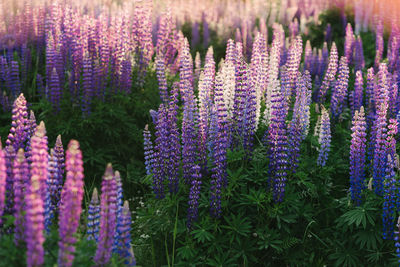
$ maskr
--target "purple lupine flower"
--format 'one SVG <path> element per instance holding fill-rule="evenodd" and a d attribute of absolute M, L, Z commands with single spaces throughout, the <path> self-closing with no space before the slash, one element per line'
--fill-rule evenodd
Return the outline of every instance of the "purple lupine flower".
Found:
<path fill-rule="evenodd" d="M 205 13 L 203 13 L 203 45 L 204 47 L 208 47 L 210 36 L 208 23 L 206 19 L 205 18 Z"/>
<path fill-rule="evenodd" d="M 268 73 L 268 54 L 265 37 L 262 34 L 258 33 L 255 40 L 253 44 L 253 48 L 251 58 L 250 71 L 251 75 L 250 76 L 250 86 L 254 87 L 256 93 L 255 98 L 256 103 L 255 112 L 255 129 L 257 129 L 259 124 L 260 116 L 261 104 L 261 100 L 264 96 L 267 83 L 268 79 L 267 75 Z"/>
<path fill-rule="evenodd" d="M 168 101 L 168 90 L 166 77 L 165 70 L 165 59 L 163 55 L 158 53 L 155 61 L 156 67 L 156 71 L 159 87 L 159 92 L 161 100 L 165 105 Z"/>
<path fill-rule="evenodd" d="M 300 147 L 301 143 L 306 137 L 308 132 L 310 116 L 311 93 L 311 85 L 307 84 L 311 78 L 307 70 L 303 77 L 298 74 L 298 78 L 296 84 L 296 99 L 293 110 L 293 114 L 292 119 L 288 126 L 288 130 L 289 134 L 288 138 L 289 156 L 289 165 L 291 170 L 295 172 L 298 166 L 300 154 Z"/>
<path fill-rule="evenodd" d="M 183 46 L 181 50 L 180 61 L 180 75 L 179 73 L 180 81 L 179 86 L 182 98 L 185 102 L 188 95 L 193 94 L 193 64 L 191 64 L 191 58 L 189 45 L 187 40 L 185 37 L 183 44 Z"/>
<path fill-rule="evenodd" d="M 48 158 L 47 151 L 47 142 L 45 134 L 46 133 L 44 124 L 42 121 L 37 128 L 35 134 L 31 137 L 32 145 L 32 162 L 30 168 L 30 174 L 31 178 L 26 199 L 27 208 L 26 209 L 26 220 L 25 241 L 27 244 L 27 266 L 31 267 L 44 265 L 44 250 L 43 246 L 44 240 L 44 214 L 45 186 L 45 182 L 47 179 L 47 162 Z"/>
<path fill-rule="evenodd" d="M 330 23 L 328 23 L 326 28 L 325 31 L 325 42 L 330 43 L 332 39 L 332 28 Z"/>
<path fill-rule="evenodd" d="M 291 95 L 295 92 L 297 76 L 302 54 L 303 46 L 302 40 L 300 36 L 296 36 L 298 37 L 292 42 L 290 49 L 289 47 L 288 55 L 288 59 L 286 64 L 287 68 L 287 72 L 288 78 L 289 88 L 287 88 L 287 93 L 286 97 L 290 100 Z"/>
<path fill-rule="evenodd" d="M 43 77 L 38 73 L 36 77 L 36 88 L 41 98 L 45 98 L 45 89 L 43 83 Z"/>
<path fill-rule="evenodd" d="M 395 75 L 390 75 L 389 88 L 389 108 L 388 113 L 389 111 L 389 117 L 395 117 L 398 112 L 400 105 L 400 95 L 398 92 L 398 84 L 396 80 L 397 78 L 397 74 L 393 74 Z"/>
<path fill-rule="evenodd" d="M 144 140 L 144 156 L 145 160 L 146 174 L 149 175 L 153 173 L 154 171 L 154 165 L 153 167 L 154 161 L 154 157 L 155 157 L 153 144 L 151 140 L 151 134 L 149 130 L 148 129 L 148 125 L 146 124 L 143 132 Z"/>
<path fill-rule="evenodd" d="M 94 188 L 91 199 L 88 209 L 87 226 L 87 232 L 86 232 L 88 241 L 89 240 L 94 240 L 98 243 L 98 239 L 100 220 L 100 202 L 99 200 L 97 188 Z"/>
<path fill-rule="evenodd" d="M 374 138 L 375 138 L 374 145 L 373 170 L 373 183 L 375 190 L 376 195 L 383 195 L 383 182 L 385 174 L 386 162 L 388 153 L 387 148 L 387 123 L 386 119 L 388 106 L 387 107 L 387 103 L 383 102 L 377 109 L 377 114 L 376 119 L 374 123 L 374 128 L 376 132 Z"/>
<path fill-rule="evenodd" d="M 199 30 L 199 26 L 198 22 L 194 22 L 192 25 L 192 33 L 191 38 L 192 36 L 191 42 L 191 46 L 194 47 L 199 43 L 200 39 Z"/>
<path fill-rule="evenodd" d="M 124 60 L 122 62 L 121 79 L 120 81 L 121 91 L 125 93 L 125 94 L 129 94 L 131 93 L 132 79 L 132 62 L 130 57 L 128 56 L 126 56 Z"/>
<path fill-rule="evenodd" d="M 200 196 L 200 191 L 202 182 L 201 181 L 201 176 L 200 169 L 201 169 L 199 165 L 195 165 L 192 169 L 191 185 L 188 204 L 189 205 L 188 212 L 188 216 L 187 225 L 189 229 L 192 228 L 193 224 L 197 219 L 198 215 L 198 207 L 199 203 L 198 203 Z"/>
<path fill-rule="evenodd" d="M 346 27 L 345 41 L 344 46 L 344 55 L 347 59 L 348 64 L 351 65 L 353 62 L 353 52 L 355 44 L 355 38 L 354 36 L 352 27 L 350 23 L 348 23 Z"/>
<path fill-rule="evenodd" d="M 331 134 L 329 112 L 326 110 L 324 106 L 322 106 L 321 119 L 321 128 L 319 132 L 319 139 L 318 139 L 320 146 L 319 151 L 319 155 L 317 161 L 317 165 L 320 166 L 325 166 L 327 159 L 328 161 L 328 155 L 330 150 Z"/>
<path fill-rule="evenodd" d="M 83 96 L 82 103 L 82 111 L 84 116 L 88 116 L 90 114 L 91 110 L 91 103 L 94 95 L 93 80 L 93 69 L 92 62 L 91 58 L 87 55 L 84 56 L 83 63 L 82 85 L 82 92 Z"/>
<path fill-rule="evenodd" d="M 27 141 L 25 147 L 25 151 L 26 158 L 29 164 L 32 162 L 31 153 L 32 148 L 31 147 L 31 138 L 33 135 L 37 127 L 36 120 L 35 116 L 33 111 L 31 109 L 29 118 L 27 122 Z"/>
<path fill-rule="evenodd" d="M 279 38 L 274 33 L 274 38 L 272 44 L 269 60 L 268 79 L 267 88 L 265 97 L 266 107 L 264 114 L 264 117 L 268 125 L 271 117 L 272 107 L 273 103 L 272 102 L 272 96 L 273 90 L 275 90 L 278 85 L 277 86 L 278 80 L 278 76 L 279 72 L 281 47 L 281 42 Z"/>
<path fill-rule="evenodd" d="M 160 104 L 159 109 L 157 113 L 156 127 L 156 134 L 154 160 L 153 169 L 154 167 L 153 180 L 153 190 L 157 198 L 163 199 L 165 195 L 164 190 L 164 182 L 166 175 L 166 167 L 168 163 L 169 158 L 168 151 L 168 131 L 167 116 L 165 108 L 163 104 Z"/>
<path fill-rule="evenodd" d="M 117 183 L 117 211 L 116 215 L 117 223 L 117 230 L 122 220 L 122 219 L 123 199 L 123 191 L 121 178 L 120 173 L 119 171 L 115 171 L 114 175 Z M 113 252 L 117 252 L 117 247 L 121 237 L 119 232 L 117 231 L 115 232 L 113 248 Z"/>
<path fill-rule="evenodd" d="M 54 153 L 56 165 L 56 174 L 58 190 L 56 192 L 55 191 L 53 196 L 55 205 L 57 208 L 59 205 L 61 192 L 63 185 L 63 181 L 65 165 L 64 150 L 61 138 L 61 135 L 58 135 L 56 141 L 54 148 Z"/>
<path fill-rule="evenodd" d="M 383 239 L 389 240 L 393 240 L 394 228 L 394 220 L 397 213 L 396 208 L 396 198 L 398 194 L 398 186 L 396 185 L 396 181 L 395 177 L 396 175 L 394 169 L 394 161 L 390 155 L 388 155 L 386 168 L 385 169 L 384 193 L 383 211 L 382 215 L 383 225 Z"/>
<path fill-rule="evenodd" d="M 269 176 L 269 185 L 272 187 L 274 202 L 282 202 L 284 197 L 285 191 L 288 164 L 287 141 L 287 127 L 285 121 L 286 121 L 287 111 L 285 102 L 285 98 L 277 80 L 276 86 L 273 90 L 271 96 L 271 116 L 269 126 L 263 138 L 268 142 L 269 148 L 268 154 L 269 160 L 269 170 L 268 168 Z"/>
<path fill-rule="evenodd" d="M 367 118 L 367 122 L 368 128 L 371 128 L 374 119 L 375 109 L 374 91 L 375 89 L 375 79 L 374 70 L 372 67 L 367 70 L 366 95 L 367 109 L 368 113 Z"/>
<path fill-rule="evenodd" d="M 6 160 L 4 151 L 2 148 L 1 141 L 0 143 L 0 225 L 2 222 L 2 216 L 4 212 L 6 195 L 6 183 L 7 175 Z"/>
<path fill-rule="evenodd" d="M 364 183 L 365 176 L 366 152 L 366 125 L 364 109 L 362 105 L 359 110 L 360 111 L 356 110 L 353 119 L 353 127 L 351 128 L 352 132 L 352 137 L 350 149 L 350 191 L 352 200 L 357 206 L 361 205 L 361 193 L 365 186 Z"/>
<path fill-rule="evenodd" d="M 8 71 L 9 76 L 7 80 L 7 86 L 10 91 L 12 95 L 12 98 L 15 99 L 21 92 L 21 87 L 19 73 L 19 66 L 17 61 L 12 60 L 11 63 L 10 67 L 9 72 Z"/>
<path fill-rule="evenodd" d="M 101 207 L 100 227 L 99 238 L 96 252 L 94 260 L 97 266 L 105 266 L 110 261 L 116 228 L 117 199 L 117 184 L 111 164 L 109 163 L 106 168 L 106 170 L 102 180 Z"/>
<path fill-rule="evenodd" d="M 198 148 L 199 140 L 198 138 L 199 134 L 196 126 L 198 121 L 197 105 L 196 104 L 193 93 L 187 95 L 185 103 L 183 112 L 182 131 L 182 164 L 184 181 L 188 184 L 192 183 L 191 182 L 191 175 L 193 166 L 198 162 L 199 158 L 199 153 Z"/>
<path fill-rule="evenodd" d="M 305 47 L 304 58 L 304 70 L 308 70 L 312 75 L 313 73 L 313 67 L 314 61 L 313 63 L 314 58 L 312 49 L 311 45 L 310 40 L 307 40 Z"/>
<path fill-rule="evenodd" d="M 178 111 L 178 86 L 173 86 L 173 89 L 171 93 L 167 114 L 168 132 L 169 134 L 168 141 L 169 139 L 168 146 L 169 164 L 167 166 L 167 175 L 169 178 L 169 183 L 170 191 L 174 192 L 178 190 L 179 182 L 179 171 L 181 159 L 181 147 L 180 136 L 178 128 L 178 117 L 177 119 Z"/>
<path fill-rule="evenodd" d="M 340 61 L 340 63 L 338 73 L 338 77 L 335 83 L 335 85 L 332 93 L 331 102 L 331 107 L 330 105 L 332 116 L 335 120 L 336 119 L 340 116 L 342 112 L 344 107 L 346 106 L 348 86 L 349 72 L 349 68 L 347 63 L 347 59 L 346 57 L 342 57 Z"/>
<path fill-rule="evenodd" d="M 132 250 L 131 239 L 131 225 L 132 223 L 131 214 L 128 201 L 125 201 L 123 205 L 122 210 L 120 221 L 117 227 L 117 232 L 120 237 L 119 241 L 117 245 L 117 252 L 122 259 L 124 259 L 124 263 L 128 266 L 136 266 L 136 261 Z"/>
<path fill-rule="evenodd" d="M 43 203 L 45 204 L 47 187 L 46 183 L 48 176 L 48 152 L 46 131 L 45 126 L 43 121 L 40 123 L 31 139 L 32 155 L 31 172 L 32 180 L 34 176 L 37 181 L 39 185 L 39 189 L 41 197 Z"/>
<path fill-rule="evenodd" d="M 23 94 L 20 94 L 14 102 L 12 112 L 12 121 L 10 131 L 6 141 L 6 146 L 13 146 L 14 150 L 16 151 L 20 148 L 24 147 L 24 144 L 27 138 L 27 115 L 28 117 L 27 110 L 27 103 Z"/>
<path fill-rule="evenodd" d="M 195 57 L 194 65 L 195 65 L 194 75 L 194 79 L 196 82 L 199 81 L 201 70 L 201 59 L 200 54 L 197 50 Z"/>
<path fill-rule="evenodd" d="M 317 98 L 319 103 L 323 103 L 325 100 L 325 98 L 327 91 L 331 85 L 334 80 L 337 71 L 338 65 L 338 54 L 337 50 L 336 45 L 337 44 L 333 43 L 330 51 L 328 67 L 324 76 L 321 87 L 319 89 Z"/>
<path fill-rule="evenodd" d="M 242 44 L 237 42 L 236 47 L 238 52 L 236 62 L 235 78 L 236 80 L 234 97 L 233 114 L 233 132 L 234 142 L 232 145 L 237 148 L 243 141 L 245 129 L 244 125 L 245 113 L 244 115 L 245 110 L 246 100 L 248 85 L 248 78 L 249 76 L 247 63 L 245 61 L 241 50 L 242 48 Z"/>
<path fill-rule="evenodd" d="M 61 91 L 59 79 L 57 72 L 55 68 L 52 69 L 51 75 L 49 79 L 48 89 L 49 93 L 49 97 L 54 109 L 54 112 L 57 113 L 60 111 Z"/>
<path fill-rule="evenodd" d="M 230 38 L 227 42 L 226 54 L 225 58 L 225 62 L 230 62 L 234 64 L 235 66 L 236 62 L 236 49 L 234 41 L 231 39 Z"/>
<path fill-rule="evenodd" d="M 352 92 L 351 93 L 351 99 L 350 103 L 352 111 L 353 116 L 355 112 L 355 111 L 359 110 L 362 105 L 363 101 L 363 80 L 362 73 L 361 71 L 357 71 L 356 74 L 354 87 L 354 91 Z"/>
<path fill-rule="evenodd" d="M 355 42 L 354 53 L 354 57 L 353 59 L 355 67 L 355 71 L 357 71 L 361 70 L 365 67 L 365 63 L 364 56 L 362 40 L 360 36 L 358 36 Z"/>
<path fill-rule="evenodd" d="M 376 50 L 375 63 L 374 61 L 375 70 L 377 70 L 380 64 L 380 62 L 382 59 L 384 48 L 384 43 L 383 34 L 384 26 L 382 21 L 380 20 L 379 20 L 376 26 L 376 32 L 375 30 L 376 36 Z"/>
<path fill-rule="evenodd" d="M 58 258 L 58 266 L 72 266 L 74 258 L 75 249 L 74 245 L 77 241 L 75 236 L 79 225 L 80 217 L 82 211 L 82 207 L 84 180 L 82 154 L 80 150 L 78 141 L 74 140 L 71 140 L 66 151 L 66 180 L 61 193 L 61 197 L 59 217 L 59 239 L 58 243 L 59 247 Z"/>
<path fill-rule="evenodd" d="M 294 116 L 296 117 L 293 117 L 288 126 L 288 143 L 289 151 L 288 155 L 289 159 L 288 165 L 290 169 L 293 173 L 295 173 L 299 163 L 300 153 L 300 147 L 302 139 L 302 131 L 300 117 L 298 116 Z"/>
<path fill-rule="evenodd" d="M 46 181 L 47 188 L 45 204 L 45 228 L 48 234 L 49 230 L 50 232 L 50 227 L 52 223 L 52 219 L 54 218 L 54 213 L 57 207 L 55 201 L 54 202 L 54 197 L 58 192 L 58 182 L 57 163 L 54 152 L 54 148 L 53 150 L 52 148 L 49 156 L 48 167 L 48 177 Z"/>
<path fill-rule="evenodd" d="M 144 0 L 137 3 L 134 8 L 134 13 L 136 19 L 133 26 L 135 47 L 136 47 L 136 54 L 138 58 L 139 73 L 139 77 L 138 79 L 139 85 L 143 85 L 145 74 L 146 76 L 146 69 L 151 59 L 153 54 L 152 32 L 152 18 L 151 20 L 152 12 L 152 1 Z"/>
<path fill-rule="evenodd" d="M 227 161 L 226 154 L 229 146 L 228 137 L 228 115 L 224 93 L 226 89 L 224 85 L 224 76 L 221 72 L 217 74 L 215 84 L 215 101 L 217 116 L 217 131 L 214 152 L 214 166 L 212 170 L 210 192 L 211 190 L 210 199 L 210 211 L 212 215 L 217 218 L 221 216 L 221 190 L 224 185 L 225 188 L 228 184 L 227 175 Z"/>
<path fill-rule="evenodd" d="M 394 233 L 394 238 L 396 250 L 396 254 L 397 258 L 399 258 L 400 260 L 400 217 L 399 215 Z"/>
<path fill-rule="evenodd" d="M 211 46 L 207 52 L 207 54 L 205 62 L 204 71 L 201 72 L 198 86 L 199 96 L 199 127 L 200 143 L 201 155 L 204 157 L 201 159 L 203 167 L 206 164 L 206 144 L 208 140 L 210 123 L 211 109 L 213 95 L 213 91 L 215 75 L 215 62 L 213 56 L 213 50 Z"/>
<path fill-rule="evenodd" d="M 8 145 L 5 149 L 6 169 L 7 176 L 6 181 L 6 201 L 5 214 L 9 214 L 10 215 L 14 214 L 13 205 L 14 207 L 14 189 L 13 164 L 16 153 L 13 147 L 13 146 Z"/>
<path fill-rule="evenodd" d="M 397 120 L 393 118 L 390 118 L 389 121 L 387 135 L 387 141 L 386 139 L 387 145 L 387 152 L 390 156 L 391 154 L 392 159 L 395 159 L 396 155 L 396 136 L 398 132 L 398 124 L 399 124 Z"/>

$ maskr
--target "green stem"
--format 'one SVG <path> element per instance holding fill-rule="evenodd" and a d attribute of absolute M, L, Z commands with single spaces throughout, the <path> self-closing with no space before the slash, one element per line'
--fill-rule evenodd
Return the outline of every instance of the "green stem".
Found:
<path fill-rule="evenodd" d="M 166 253 L 167 261 L 167 263 L 169 267 L 171 266 L 170 263 L 169 255 L 168 250 L 167 240 L 167 236 L 165 233 L 165 241 L 164 241 Z"/>
<path fill-rule="evenodd" d="M 176 205 L 177 206 L 176 209 L 176 213 L 174 229 L 173 238 L 173 243 L 172 260 L 172 266 L 174 266 L 174 259 L 175 251 L 175 247 L 177 232 L 178 215 L 179 207 L 179 200 Z"/>

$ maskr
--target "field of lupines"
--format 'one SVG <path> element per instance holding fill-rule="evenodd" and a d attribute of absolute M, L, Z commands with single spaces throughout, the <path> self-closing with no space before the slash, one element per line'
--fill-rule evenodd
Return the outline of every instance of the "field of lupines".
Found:
<path fill-rule="evenodd" d="M 395 0 L 376 1 L 362 0 L 224 0 L 220 1 L 204 0 L 64 0 L 1 0 L 0 5 L 0 137 L 0 266 L 400 266 L 400 159 L 397 153 L 398 125 L 400 121 L 400 4 Z"/>

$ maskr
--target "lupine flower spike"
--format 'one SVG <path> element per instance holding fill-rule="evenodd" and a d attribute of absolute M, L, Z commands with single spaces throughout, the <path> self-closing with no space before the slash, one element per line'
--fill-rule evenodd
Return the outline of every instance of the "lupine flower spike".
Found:
<path fill-rule="evenodd" d="M 58 262 L 58 266 L 72 266 L 74 257 L 76 238 L 75 236 L 79 225 L 80 217 L 82 210 L 83 188 L 84 184 L 83 179 L 84 179 L 83 168 L 82 153 L 80 150 L 78 141 L 72 139 L 68 145 L 68 149 L 66 153 L 66 181 L 61 194 L 61 200 L 59 220 L 59 234 L 60 238 L 58 243 L 59 247 Z"/>
<path fill-rule="evenodd" d="M 328 154 L 330 150 L 331 135 L 330 122 L 329 114 L 327 110 L 326 110 L 324 106 L 322 106 L 321 119 L 321 127 L 319 133 L 319 142 L 320 146 L 318 159 L 317 161 L 317 165 L 321 166 L 325 166 L 326 162 L 328 158 Z"/>
<path fill-rule="evenodd" d="M 110 260 L 112 251 L 112 247 L 114 243 L 114 239 L 116 228 L 117 200 L 117 184 L 111 164 L 108 164 L 102 181 L 101 206 L 100 230 L 98 243 L 96 253 L 94 259 L 97 266 L 106 266 Z"/>
<path fill-rule="evenodd" d="M 366 146 L 366 125 L 364 109 L 361 105 L 360 111 L 355 111 L 355 114 L 353 118 L 352 137 L 350 149 L 350 187 L 351 197 L 354 202 L 357 206 L 361 204 L 361 192 L 365 187 L 364 182 L 365 176 Z"/>
<path fill-rule="evenodd" d="M 136 262 L 133 254 L 131 242 L 131 237 L 130 233 L 132 220 L 128 201 L 125 201 L 122 210 L 120 221 L 118 224 L 117 231 L 119 238 L 117 245 L 117 252 L 120 256 L 120 257 L 124 259 L 124 263 L 129 266 L 135 266 Z"/>
<path fill-rule="evenodd" d="M 96 187 L 93 191 L 91 199 L 88 210 L 87 227 L 87 239 L 89 240 L 93 240 L 98 241 L 98 237 L 100 220 L 100 202 L 99 200 L 97 188 Z"/>

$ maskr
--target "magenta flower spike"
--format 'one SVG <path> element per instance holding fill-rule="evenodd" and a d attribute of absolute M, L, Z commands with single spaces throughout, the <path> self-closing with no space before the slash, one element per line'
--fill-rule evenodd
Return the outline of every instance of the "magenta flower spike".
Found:
<path fill-rule="evenodd" d="M 7 139 L 6 144 L 7 146 L 12 145 L 15 151 L 24 146 L 24 144 L 27 138 L 27 131 L 28 117 L 27 108 L 26 104 L 27 104 L 26 100 L 23 94 L 20 94 L 18 98 L 14 102 L 12 112 L 12 120 L 10 132 Z"/>
<path fill-rule="evenodd" d="M 35 181 L 37 180 L 41 197 L 43 203 L 45 202 L 46 196 L 47 187 L 46 183 L 48 175 L 48 152 L 46 131 L 44 122 L 42 121 L 37 128 L 35 133 L 31 139 L 32 155 L 31 172 L 32 180 L 35 175 Z"/>
<path fill-rule="evenodd" d="M 325 166 L 327 159 L 328 161 L 329 150 L 330 152 L 331 135 L 330 120 L 328 111 L 326 110 L 324 106 L 322 106 L 321 119 L 321 124 L 319 134 L 319 145 L 320 143 L 319 155 L 317 161 L 317 165 L 320 166 Z"/>
<path fill-rule="evenodd" d="M 15 220 L 14 239 L 15 244 L 18 245 L 24 240 L 25 218 L 24 213 L 26 210 L 26 202 L 25 198 L 27 191 L 27 187 L 29 183 L 29 167 L 27 162 L 25 156 L 24 150 L 20 147 L 14 160 L 13 168 L 14 184 L 14 216 Z"/>
<path fill-rule="evenodd" d="M 111 164 L 109 163 L 106 168 L 105 174 L 104 174 L 102 182 L 101 206 L 100 230 L 98 244 L 96 252 L 94 259 L 96 266 L 106 266 L 110 261 L 116 228 L 117 200 L 117 184 Z"/>
<path fill-rule="evenodd" d="M 347 58 L 345 57 L 341 57 L 340 62 L 340 64 L 338 72 L 338 76 L 336 80 L 335 85 L 332 91 L 331 103 L 330 108 L 332 114 L 332 118 L 335 119 L 339 118 L 346 104 L 347 100 L 348 90 L 349 68 L 347 62 Z"/>
<path fill-rule="evenodd" d="M 165 70 L 165 60 L 164 55 L 160 53 L 161 54 L 158 54 L 155 61 L 156 67 L 156 72 L 158 81 L 160 98 L 161 98 L 162 102 L 166 104 L 168 101 L 168 90 L 166 77 Z"/>
<path fill-rule="evenodd" d="M 5 205 L 6 183 L 7 172 L 6 169 L 6 162 L 4 150 L 2 148 L 1 141 L 0 143 L 0 223 L 2 222 L 2 218 L 1 220 L 4 211 Z"/>
<path fill-rule="evenodd" d="M 364 183 L 365 176 L 366 150 L 366 126 L 365 115 L 363 106 L 361 106 L 360 111 L 356 110 L 353 118 L 352 137 L 350 149 L 350 186 L 351 198 L 357 206 L 361 204 L 361 193 L 365 186 Z"/>
<path fill-rule="evenodd" d="M 325 101 L 325 97 L 329 88 L 334 80 L 337 71 L 338 65 L 338 54 L 337 50 L 336 45 L 337 44 L 333 43 L 331 49 L 329 59 L 328 67 L 324 76 L 321 87 L 319 88 L 318 95 L 318 101 L 319 103 L 323 103 Z"/>
<path fill-rule="evenodd" d="M 292 43 L 290 48 L 289 49 L 288 54 L 288 58 L 286 63 L 287 69 L 287 73 L 289 81 L 289 85 L 287 89 L 286 96 L 289 99 L 291 95 L 295 93 L 296 84 L 297 76 L 299 68 L 302 55 L 303 45 L 301 36 L 297 36 L 297 37 Z"/>
<path fill-rule="evenodd" d="M 75 237 L 79 224 L 80 217 L 82 210 L 82 205 L 84 181 L 82 154 L 80 150 L 78 141 L 72 139 L 68 145 L 68 149 L 66 153 L 66 180 L 61 195 L 61 199 L 59 219 L 59 241 L 58 266 L 72 266 L 74 257 L 76 237 Z"/>
<path fill-rule="evenodd" d="M 344 55 L 347 59 L 349 65 L 351 65 L 353 61 L 353 53 L 355 42 L 355 38 L 354 36 L 352 27 L 350 23 L 348 23 L 346 27 L 346 31 L 344 49 Z"/>
<path fill-rule="evenodd" d="M 44 240 L 44 204 L 46 188 L 48 152 L 47 151 L 47 140 L 45 134 L 45 127 L 43 122 L 41 122 L 32 138 L 32 162 L 30 170 L 31 177 L 30 184 L 26 198 L 27 207 L 26 212 L 26 232 L 25 232 L 27 247 L 27 266 L 30 267 L 42 266 L 44 262 L 44 250 L 43 246 Z"/>
<path fill-rule="evenodd" d="M 60 206 L 59 205 L 61 192 L 63 184 L 63 179 L 65 170 L 65 165 L 64 150 L 62 142 L 61 135 L 58 135 L 56 141 L 54 148 L 54 153 L 56 165 L 56 171 L 57 185 L 58 189 L 53 197 L 56 207 Z"/>

